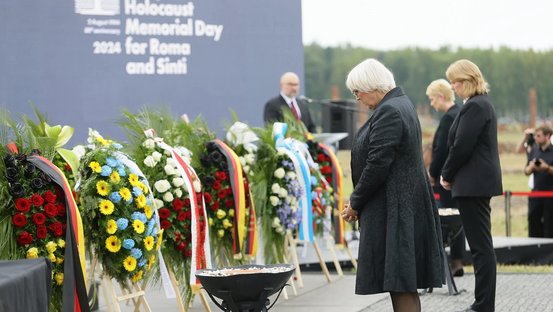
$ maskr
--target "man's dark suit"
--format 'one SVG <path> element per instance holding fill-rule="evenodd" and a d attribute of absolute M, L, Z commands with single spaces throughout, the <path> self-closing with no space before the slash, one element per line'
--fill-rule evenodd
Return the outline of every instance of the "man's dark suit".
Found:
<path fill-rule="evenodd" d="M 280 95 L 276 97 L 271 99 L 265 104 L 264 113 L 264 121 L 266 124 L 276 122 L 280 122 L 284 121 L 282 110 L 285 108 L 290 109 L 287 103 L 283 97 Z M 312 120 L 306 102 L 296 99 L 296 103 L 299 107 L 302 121 L 305 125 L 309 132 L 315 132 L 315 126 Z"/>
<path fill-rule="evenodd" d="M 475 280 L 475 301 L 472 306 L 473 310 L 478 311 L 493 312 L 495 308 L 496 268 L 496 260 L 491 233 L 490 206 L 490 197 L 502 194 L 502 186 L 497 137 L 497 120 L 494 109 L 488 95 L 476 95 L 466 101 L 452 125 L 448 137 L 449 154 L 442 170 L 442 176 L 444 180 L 452 184 L 452 196 L 457 200 L 463 225 L 472 256 L 476 273 Z"/>

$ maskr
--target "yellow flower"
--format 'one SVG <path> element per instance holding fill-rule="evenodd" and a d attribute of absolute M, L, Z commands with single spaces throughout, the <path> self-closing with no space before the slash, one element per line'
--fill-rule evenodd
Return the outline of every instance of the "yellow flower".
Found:
<path fill-rule="evenodd" d="M 140 183 L 138 176 L 135 174 L 130 173 L 128 179 L 129 183 L 133 186 L 138 186 L 139 181 Z"/>
<path fill-rule="evenodd" d="M 96 185 L 97 193 L 102 196 L 106 196 L 108 195 L 110 191 L 110 187 L 108 183 L 105 181 L 101 180 L 96 183 Z"/>
<path fill-rule="evenodd" d="M 110 175 L 110 180 L 111 182 L 116 184 L 120 182 L 120 176 L 118 172 L 114 170 Z"/>
<path fill-rule="evenodd" d="M 59 272 L 61 273 L 56 273 L 54 277 L 55 281 L 57 285 L 62 285 L 63 283 L 64 277 L 64 273 L 63 273 Z"/>
<path fill-rule="evenodd" d="M 144 207 L 144 212 L 148 220 L 149 219 L 152 217 L 153 211 L 151 207 L 152 206 L 146 205 Z"/>
<path fill-rule="evenodd" d="M 143 208 L 146 204 L 146 197 L 142 194 L 137 197 L 136 196 L 135 202 L 138 208 Z"/>
<path fill-rule="evenodd" d="M 223 227 L 226 229 L 232 227 L 233 225 L 228 219 L 224 219 L 223 222 Z"/>
<path fill-rule="evenodd" d="M 135 258 L 131 256 L 129 256 L 124 260 L 123 264 L 125 269 L 130 272 L 134 271 L 136 268 L 136 266 L 137 262 Z"/>
<path fill-rule="evenodd" d="M 225 217 L 226 215 L 225 211 L 223 209 L 219 209 L 218 211 L 217 209 L 217 213 L 216 215 L 218 219 L 221 219 Z"/>
<path fill-rule="evenodd" d="M 143 271 L 141 270 L 139 271 L 131 278 L 132 282 L 136 283 L 137 281 L 141 280 L 143 275 Z"/>
<path fill-rule="evenodd" d="M 96 173 L 100 173 L 102 170 L 101 166 L 98 162 L 94 161 L 92 161 L 89 165 L 89 166 L 92 170 L 92 171 Z"/>
<path fill-rule="evenodd" d="M 103 146 L 109 146 L 111 142 L 111 140 L 107 140 L 102 137 L 98 137 L 97 136 L 96 141 L 99 143 Z"/>
<path fill-rule="evenodd" d="M 107 238 L 106 241 L 105 246 L 106 244 L 106 249 L 111 252 L 114 253 L 118 252 L 121 248 L 121 240 L 116 236 L 112 235 Z"/>
<path fill-rule="evenodd" d="M 151 255 L 148 262 L 147 269 L 149 271 L 154 263 L 155 261 L 155 255 Z"/>
<path fill-rule="evenodd" d="M 114 234 L 117 230 L 117 222 L 115 220 L 111 219 L 109 221 L 108 219 L 106 231 L 109 234 Z"/>
<path fill-rule="evenodd" d="M 26 255 L 27 259 L 33 259 L 38 257 L 38 249 L 35 247 L 33 247 L 28 249 Z"/>
<path fill-rule="evenodd" d="M 59 266 L 60 265 L 64 262 L 64 258 L 59 256 L 58 255 L 56 262 Z"/>
<path fill-rule="evenodd" d="M 158 250 L 160 247 L 162 242 L 163 234 L 164 230 L 163 229 L 159 231 L 157 245 L 156 243 L 156 248 L 154 249 Z"/>
<path fill-rule="evenodd" d="M 234 209 L 229 209 L 228 214 L 230 217 L 234 217 Z"/>
<path fill-rule="evenodd" d="M 143 183 L 142 182 L 138 182 L 137 185 L 142 191 L 143 193 L 147 195 L 149 192 L 149 190 L 147 186 Z"/>
<path fill-rule="evenodd" d="M 109 200 L 101 200 L 99 206 L 100 212 L 105 215 L 110 215 L 113 213 L 114 209 L 114 204 Z"/>
<path fill-rule="evenodd" d="M 208 221 L 209 226 L 213 226 L 214 222 L 212 218 L 209 218 Z"/>
<path fill-rule="evenodd" d="M 144 245 L 147 251 L 151 251 L 153 249 L 154 245 L 154 238 L 152 236 L 148 236 L 142 241 L 144 241 Z"/>
<path fill-rule="evenodd" d="M 51 252 L 48 256 L 50 260 L 52 263 L 56 263 L 57 259 L 55 255 L 52 253 Z"/>
<path fill-rule="evenodd" d="M 125 187 L 124 187 L 119 190 L 119 193 L 124 200 L 127 201 L 131 199 L 131 193 L 129 189 Z"/>
<path fill-rule="evenodd" d="M 144 232 L 145 228 L 143 222 L 137 219 L 133 221 L 133 227 L 136 233 L 141 234 Z"/>
<path fill-rule="evenodd" d="M 219 229 L 221 230 L 218 230 L 217 234 L 219 238 L 221 238 L 225 235 L 225 231 L 223 229 Z"/>
<path fill-rule="evenodd" d="M 47 251 L 49 252 L 47 253 L 52 253 L 56 251 L 57 247 L 57 244 L 55 242 L 51 241 L 49 241 L 46 245 L 46 247 L 45 245 Z"/>
<path fill-rule="evenodd" d="M 65 248 L 65 242 L 64 240 L 60 238 L 61 239 L 58 239 L 57 243 L 60 248 Z"/>

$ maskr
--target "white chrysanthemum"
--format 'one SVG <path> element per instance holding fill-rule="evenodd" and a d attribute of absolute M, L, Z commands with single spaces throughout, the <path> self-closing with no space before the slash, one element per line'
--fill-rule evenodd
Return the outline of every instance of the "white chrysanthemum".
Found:
<path fill-rule="evenodd" d="M 247 143 L 245 144 L 244 145 L 244 149 L 249 153 L 255 153 L 257 151 L 258 147 L 256 144 L 251 143 Z"/>
<path fill-rule="evenodd" d="M 153 157 L 151 156 L 147 156 L 144 160 L 144 164 L 148 167 L 152 168 L 156 166 L 157 164 L 157 163 Z"/>
<path fill-rule="evenodd" d="M 175 167 L 177 166 L 177 162 L 174 158 L 170 157 L 172 158 L 167 158 L 166 163 L 166 165 L 169 165 Z"/>
<path fill-rule="evenodd" d="M 184 179 L 183 179 L 179 177 L 175 177 L 177 178 L 173 178 L 172 181 L 173 186 L 178 187 L 182 186 L 184 183 Z"/>
<path fill-rule="evenodd" d="M 156 151 L 155 150 L 152 154 L 152 156 L 158 163 L 161 160 L 162 156 L 162 154 Z"/>
<path fill-rule="evenodd" d="M 270 201 L 273 206 L 277 206 L 280 202 L 280 199 L 276 196 L 270 196 Z"/>
<path fill-rule="evenodd" d="M 275 170 L 274 175 L 276 178 L 281 179 L 285 176 L 285 170 L 283 168 L 279 168 Z"/>
<path fill-rule="evenodd" d="M 201 192 L 201 184 L 198 180 L 194 180 L 193 182 L 193 186 L 196 193 Z"/>
<path fill-rule="evenodd" d="M 293 171 L 289 171 L 285 174 L 288 176 L 292 179 L 296 179 L 296 173 Z"/>
<path fill-rule="evenodd" d="M 243 170 L 245 173 L 249 173 L 250 169 L 250 166 L 246 165 L 247 166 L 243 166 Z"/>
<path fill-rule="evenodd" d="M 170 183 L 166 180 L 159 180 L 154 183 L 154 186 L 158 193 L 163 193 L 170 189 L 171 187 Z"/>
<path fill-rule="evenodd" d="M 292 199 L 292 197 L 290 196 L 286 196 L 285 200 L 284 198 L 286 204 L 290 204 Z"/>
<path fill-rule="evenodd" d="M 174 166 L 169 165 L 165 165 L 164 168 L 164 172 L 165 170 L 166 175 L 170 176 L 178 174 L 177 173 L 177 171 Z"/>
<path fill-rule="evenodd" d="M 76 155 L 79 160 L 85 155 L 86 151 L 85 147 L 82 145 L 76 145 L 72 150 L 72 152 Z"/>
<path fill-rule="evenodd" d="M 278 194 L 281 188 L 279 184 L 278 183 L 274 183 L 271 187 L 271 192 L 275 194 Z"/>
<path fill-rule="evenodd" d="M 156 209 L 158 209 L 164 207 L 164 205 L 163 201 L 157 198 L 155 198 L 154 201 L 154 205 Z"/>
<path fill-rule="evenodd" d="M 175 196 L 179 198 L 182 197 L 183 193 L 181 189 L 179 188 L 175 189 L 174 192 Z"/>
<path fill-rule="evenodd" d="M 148 149 L 154 149 L 155 147 L 155 141 L 152 139 L 148 139 L 144 141 L 142 145 L 144 145 L 142 146 Z"/>
<path fill-rule="evenodd" d="M 172 193 L 170 192 L 166 192 L 163 196 L 163 200 L 166 202 L 172 202 L 174 199 L 174 197 Z"/>
<path fill-rule="evenodd" d="M 284 198 L 286 198 L 288 194 L 287 190 L 285 188 L 281 188 L 279 192 L 279 197 Z"/>
<path fill-rule="evenodd" d="M 240 156 L 239 159 L 242 166 L 245 166 L 246 164 L 246 159 L 242 156 Z"/>
<path fill-rule="evenodd" d="M 276 217 L 273 219 L 272 226 L 273 227 L 275 228 L 281 225 L 280 219 L 277 217 Z"/>
<path fill-rule="evenodd" d="M 255 155 L 250 153 L 251 154 L 247 154 L 244 156 L 246 163 L 251 165 L 252 164 L 255 162 Z"/>

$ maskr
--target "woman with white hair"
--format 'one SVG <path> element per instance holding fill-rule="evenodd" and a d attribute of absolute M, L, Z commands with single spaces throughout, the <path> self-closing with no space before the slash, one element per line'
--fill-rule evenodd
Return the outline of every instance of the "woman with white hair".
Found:
<path fill-rule="evenodd" d="M 436 287 L 442 287 L 444 280 L 443 250 L 439 217 L 433 194 L 423 161 L 422 150 L 421 127 L 413 104 L 400 87 L 396 87 L 393 75 L 387 68 L 375 59 L 367 59 L 352 69 L 347 78 L 346 84 L 357 100 L 374 111 L 371 117 L 357 132 L 352 143 L 351 158 L 351 170 L 354 189 L 342 215 L 346 221 L 351 222 L 358 220 L 360 225 L 359 258 L 355 293 L 361 295 L 389 292 L 394 311 L 422 311 L 417 289 Z"/>

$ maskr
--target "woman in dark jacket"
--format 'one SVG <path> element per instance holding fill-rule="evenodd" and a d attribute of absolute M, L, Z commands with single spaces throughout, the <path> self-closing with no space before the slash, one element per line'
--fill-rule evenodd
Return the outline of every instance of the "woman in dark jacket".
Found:
<path fill-rule="evenodd" d="M 392 73 L 375 59 L 368 59 L 353 68 L 348 76 L 346 84 L 358 101 L 375 111 L 355 135 L 351 153 L 351 167 L 354 190 L 350 197 L 350 205 L 343 210 L 344 219 L 350 222 L 358 220 L 360 225 L 359 258 L 355 293 L 361 295 L 390 292 L 394 311 L 421 311 L 417 289 L 443 286 L 442 243 L 439 218 L 432 191 L 423 162 L 422 152 L 421 129 L 414 106 L 400 88 L 396 87 Z"/>
<path fill-rule="evenodd" d="M 491 226 L 490 215 L 491 211 L 490 202 L 491 197 L 502 194 L 502 185 L 497 136 L 497 120 L 494 108 L 489 97 L 487 84 L 479 68 L 469 60 L 463 59 L 452 63 L 445 73 L 450 82 L 455 93 L 465 102 L 450 129 L 448 139 L 449 153 L 441 173 L 441 184 L 446 189 L 451 189 L 452 195 L 457 201 L 466 236 L 472 256 L 475 270 L 475 302 L 464 311 L 493 312 L 495 308 L 496 270 L 496 260 L 491 233 Z"/>

